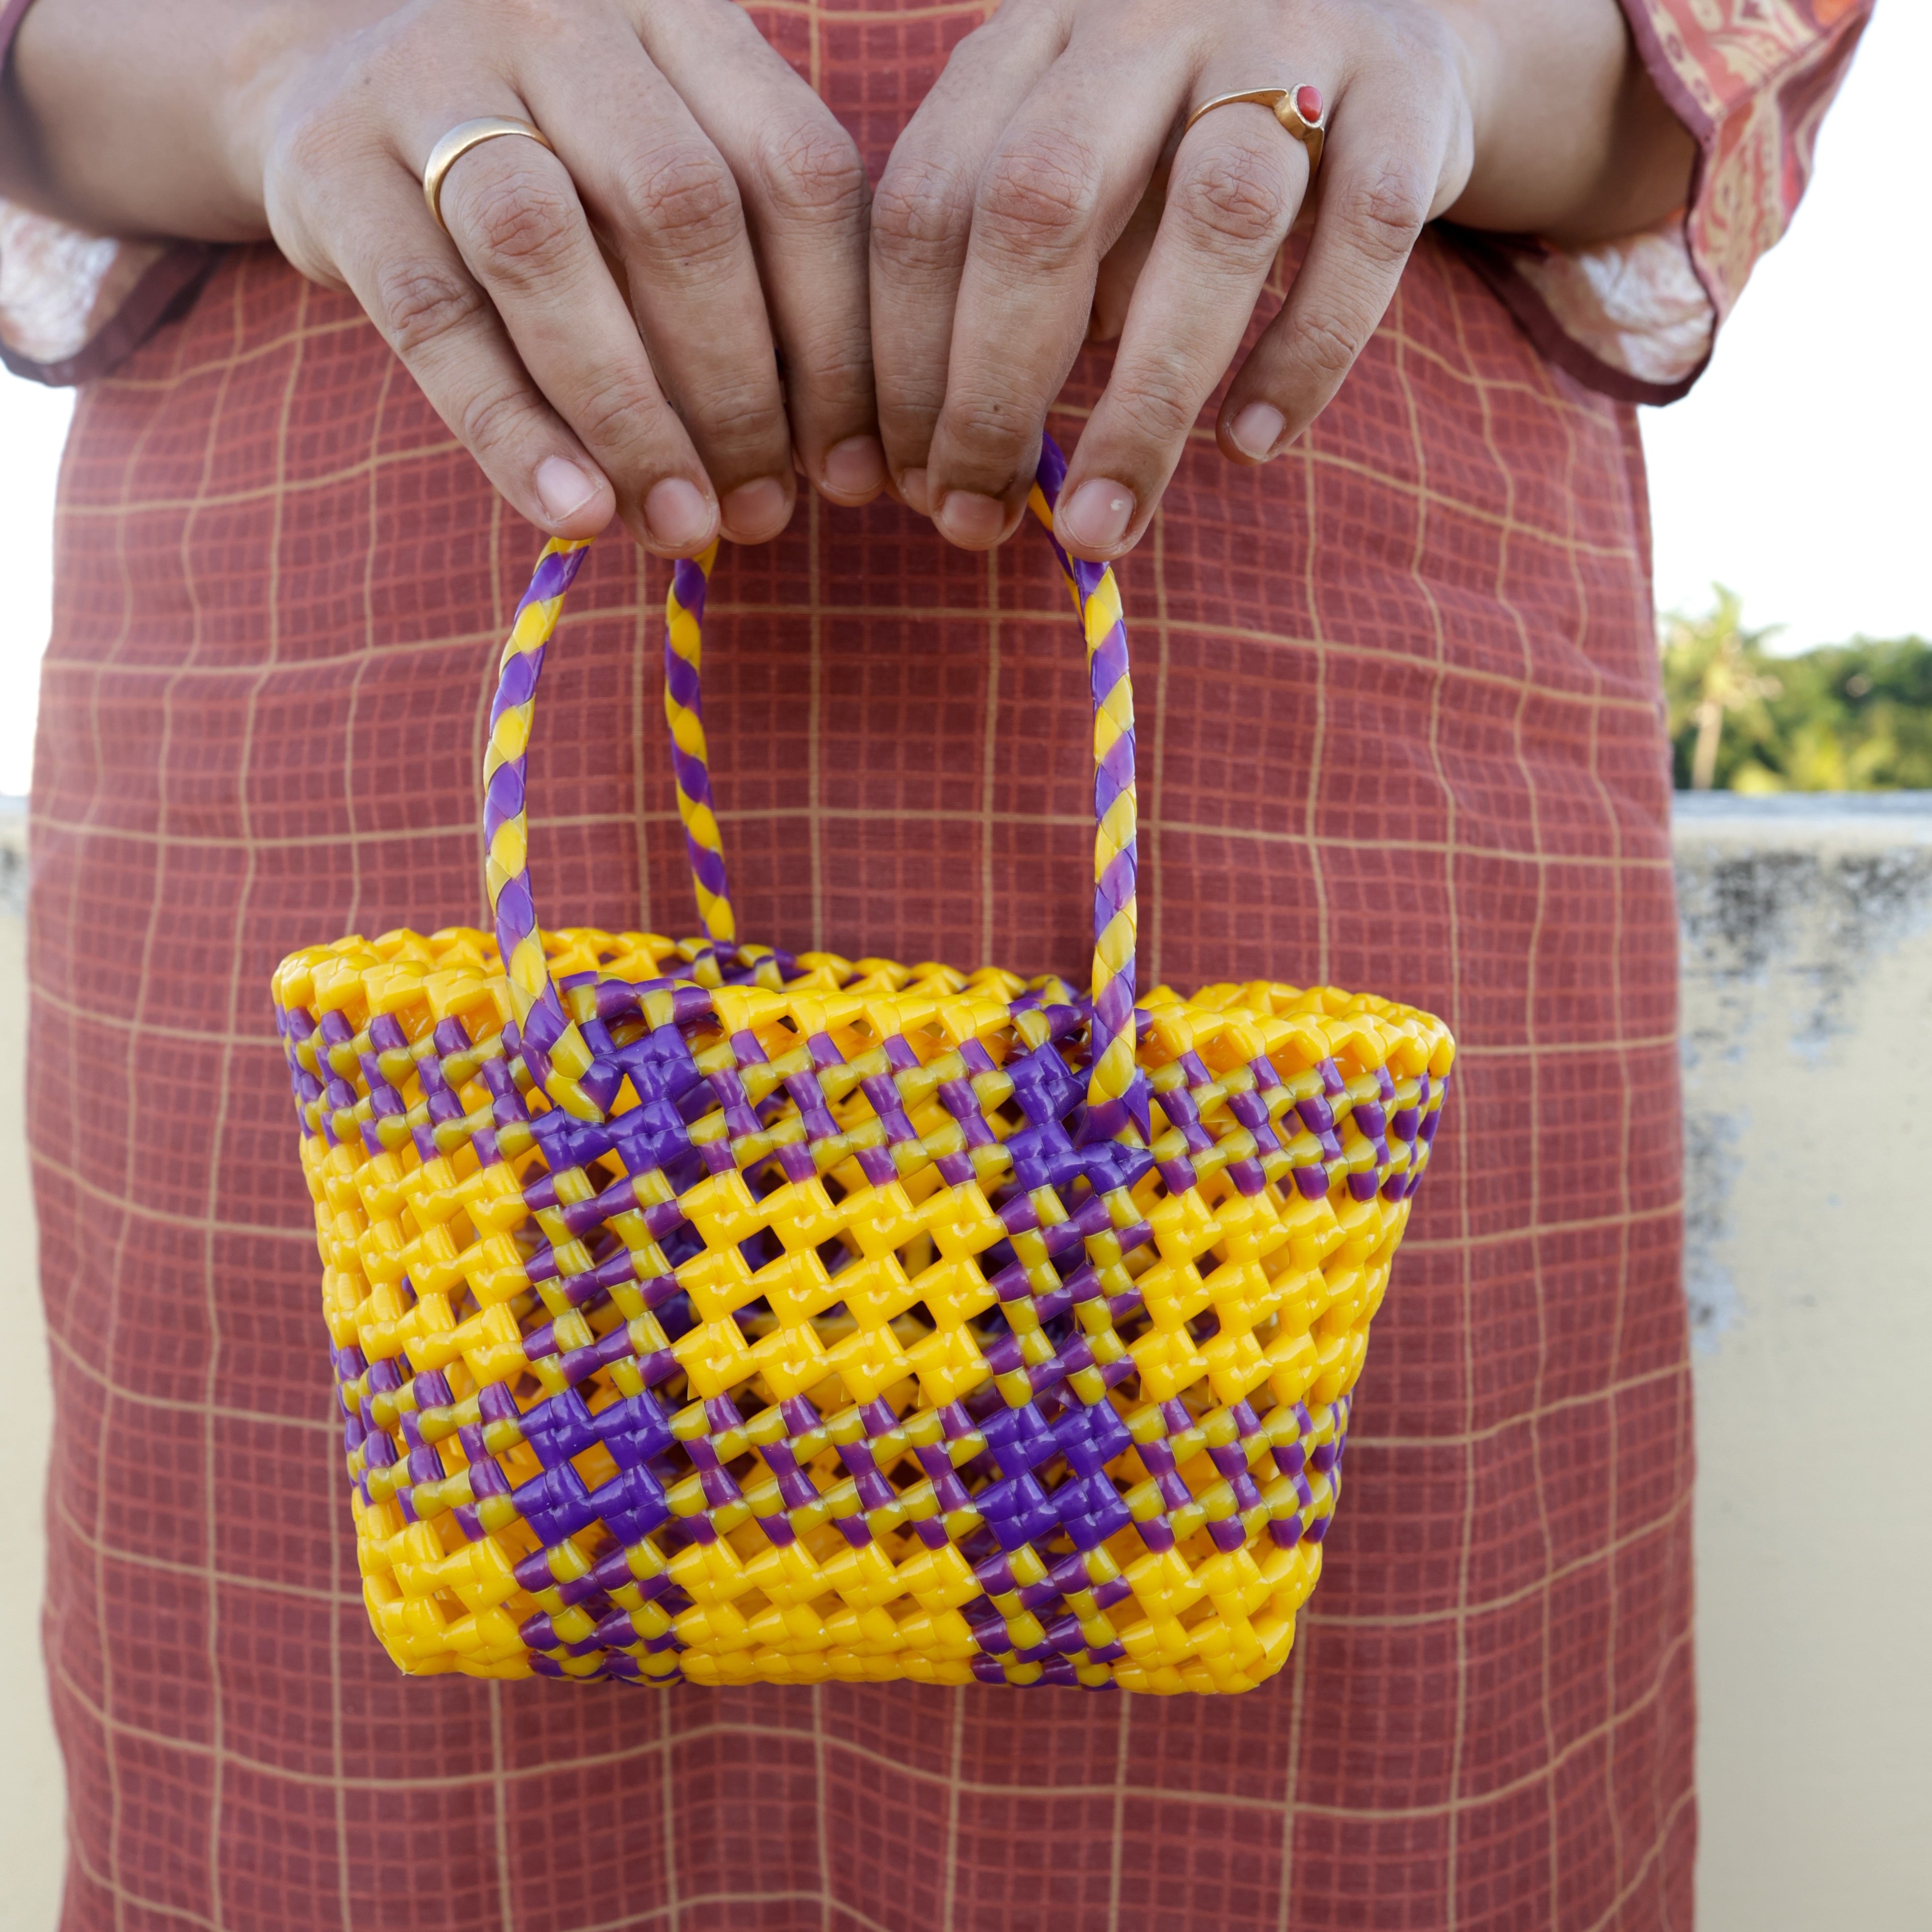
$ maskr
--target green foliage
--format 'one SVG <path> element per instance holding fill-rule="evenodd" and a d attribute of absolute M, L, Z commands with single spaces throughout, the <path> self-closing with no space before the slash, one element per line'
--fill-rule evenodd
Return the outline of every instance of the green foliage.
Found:
<path fill-rule="evenodd" d="M 1918 638 L 1877 642 L 1862 638 L 1792 656 L 1775 657 L 1763 647 L 1774 631 L 1744 628 L 1739 598 L 1720 585 L 1715 609 L 1701 617 L 1670 616 L 1660 627 L 1660 646 L 1676 785 L 1753 792 L 1932 789 L 1932 645 Z"/>

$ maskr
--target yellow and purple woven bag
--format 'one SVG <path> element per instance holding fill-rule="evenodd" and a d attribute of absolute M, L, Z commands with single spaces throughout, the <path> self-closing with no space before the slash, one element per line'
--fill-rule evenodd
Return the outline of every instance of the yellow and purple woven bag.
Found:
<path fill-rule="evenodd" d="M 1235 1692 L 1281 1668 L 1335 1508 L 1352 1388 L 1442 1108 L 1454 1045 L 1438 1020 L 1375 998 L 1258 982 L 1135 998 L 1135 744 L 1125 634 L 1112 573 L 1059 555 L 1086 633 L 1095 716 L 1096 944 L 1089 994 L 1052 977 L 779 952 L 737 941 L 711 800 L 697 682 L 709 557 L 676 567 L 668 606 L 667 708 L 704 938 L 538 929 L 527 874 L 524 759 L 541 662 L 584 546 L 547 548 L 506 646 L 484 766 L 488 879 L 496 928 L 356 937 L 292 954 L 273 982 L 315 1214 L 364 1596 L 375 1632 L 404 1671 L 709 1683 L 896 1679 Z M 1065 466 L 1049 444 L 1031 506 L 1047 530 Z"/>

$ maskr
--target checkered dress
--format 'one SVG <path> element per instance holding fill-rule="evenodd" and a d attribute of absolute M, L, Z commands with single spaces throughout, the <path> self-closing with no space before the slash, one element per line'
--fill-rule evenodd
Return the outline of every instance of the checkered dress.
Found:
<path fill-rule="evenodd" d="M 304 285 L 267 250 L 230 254 L 187 314 L 83 395 L 62 488 L 58 598 L 35 772 L 30 1113 L 56 1390 L 47 1648 L 73 1804 L 66 1928 L 571 1932 L 748 1928 L 910 1931 L 1686 1927 L 1692 1854 L 1689 1381 L 1679 1277 L 1675 945 L 1642 474 L 1633 415 L 1544 363 L 1465 258 L 1432 237 L 1340 401 L 1281 462 L 1238 472 L 1198 431 L 1147 541 L 1121 571 L 1141 703 L 1142 984 L 1267 976 L 1367 988 L 1441 1012 L 1461 1042 L 1450 1118 L 1374 1334 L 1325 1574 L 1280 1676 L 1239 1699 L 838 1687 L 709 1691 L 399 1678 L 369 1633 L 356 1574 L 309 1214 L 267 982 L 284 952 L 345 932 L 478 920 L 478 773 L 497 650 L 538 541 L 498 503 L 352 304 Z M 777 544 L 725 554 L 711 587 L 706 718 L 741 932 L 776 944 L 1084 974 L 1091 894 L 1088 701 L 1079 640 L 1045 545 L 965 556 L 890 504 L 854 514 L 806 504 Z M 552 651 L 530 771 L 533 854 L 552 917 L 681 933 L 694 927 L 658 684 L 663 575 L 614 536 L 592 552 Z M 879 152 L 902 116 L 925 30 L 912 10 L 822 47 L 816 77 Z M 1106 367 L 1080 366 L 1052 426 L 1070 446 Z"/>

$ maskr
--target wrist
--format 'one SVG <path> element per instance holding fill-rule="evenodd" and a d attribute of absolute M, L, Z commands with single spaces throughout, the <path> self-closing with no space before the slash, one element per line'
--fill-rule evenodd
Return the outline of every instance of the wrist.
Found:
<path fill-rule="evenodd" d="M 1508 59 L 1504 36 L 1493 16 L 1493 10 L 1479 0 L 1421 0 L 1448 34 L 1461 79 L 1465 104 L 1468 116 L 1473 152 L 1472 179 L 1495 146 L 1490 134 L 1498 98 L 1506 88 Z"/>
<path fill-rule="evenodd" d="M 0 103 L 0 190 L 77 226 L 103 234 L 246 242 L 266 236 L 262 164 L 277 104 L 313 58 L 377 7 L 320 7 L 308 0 L 188 0 L 164 9 L 143 0 L 35 0 L 17 33 Z"/>
<path fill-rule="evenodd" d="M 268 158 L 281 109 L 314 59 L 322 23 L 314 18 L 317 10 L 297 0 L 279 0 L 250 12 L 237 26 L 222 50 L 210 144 L 215 172 L 226 191 L 225 217 L 258 235 L 268 232 L 264 184 Z"/>
<path fill-rule="evenodd" d="M 269 232 L 265 185 L 274 143 L 303 96 L 314 88 L 319 69 L 337 64 L 351 42 L 367 28 L 398 10 L 400 0 L 338 0 L 322 8 L 313 0 L 274 0 L 274 4 L 252 8 L 227 47 L 222 78 L 219 149 L 222 174 L 233 196 L 233 208 L 259 236 Z"/>
<path fill-rule="evenodd" d="M 1619 0 L 1424 0 L 1454 39 L 1460 53 L 1473 133 L 1474 157 L 1468 183 L 1447 213 L 1457 223 L 1494 232 L 1531 233 L 1573 245 L 1629 233 L 1662 220 L 1687 192 L 1693 150 L 1690 136 L 1662 102 L 1636 54 Z"/>
<path fill-rule="evenodd" d="M 1564 104 L 1532 93 L 1526 55 L 1536 40 L 1535 16 L 1553 11 L 1573 11 L 1573 0 L 1430 0 L 1420 1 L 1450 38 L 1462 83 L 1471 133 L 1472 152 L 1468 175 L 1457 197 L 1443 213 L 1462 225 L 1495 230 L 1536 232 L 1543 224 L 1534 218 L 1536 209 L 1551 200 L 1546 186 L 1525 167 L 1535 148 L 1549 146 L 1538 139 L 1544 116 L 1553 107 L 1560 118 Z M 1588 10 L 1616 12 L 1618 0 L 1582 0 Z"/>
<path fill-rule="evenodd" d="M 1465 144 L 1460 165 L 1451 164 L 1430 214 L 1466 220 L 1468 206 L 1483 195 L 1482 175 L 1486 158 L 1496 152 L 1491 124 L 1507 85 L 1508 52 L 1504 38 L 1485 0 L 1414 0 L 1420 11 L 1430 16 L 1449 57 L 1449 64 L 1460 87 Z"/>

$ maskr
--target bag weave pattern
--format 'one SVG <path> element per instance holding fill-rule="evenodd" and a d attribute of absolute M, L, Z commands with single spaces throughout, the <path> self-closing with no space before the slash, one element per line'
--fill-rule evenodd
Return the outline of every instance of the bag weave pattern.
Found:
<path fill-rule="evenodd" d="M 1336 1505 L 1352 1391 L 1442 1108 L 1454 1046 L 1439 1020 L 1377 998 L 1263 982 L 1134 996 L 1132 726 L 1124 630 L 1111 573 L 1061 558 L 1088 636 L 1096 717 L 1096 966 L 1090 995 L 1055 977 L 775 951 L 735 940 L 696 700 L 705 560 L 678 568 L 668 613 L 667 708 L 705 937 L 540 930 L 528 888 L 522 769 L 538 671 L 576 557 L 550 547 L 507 645 L 484 779 L 495 931 L 352 938 L 285 959 L 273 987 L 316 1222 L 365 1599 L 376 1633 L 404 1671 L 710 1683 L 893 1679 L 1238 1692 L 1281 1669 Z M 1033 507 L 1046 524 L 1063 470 L 1050 448 Z"/>

